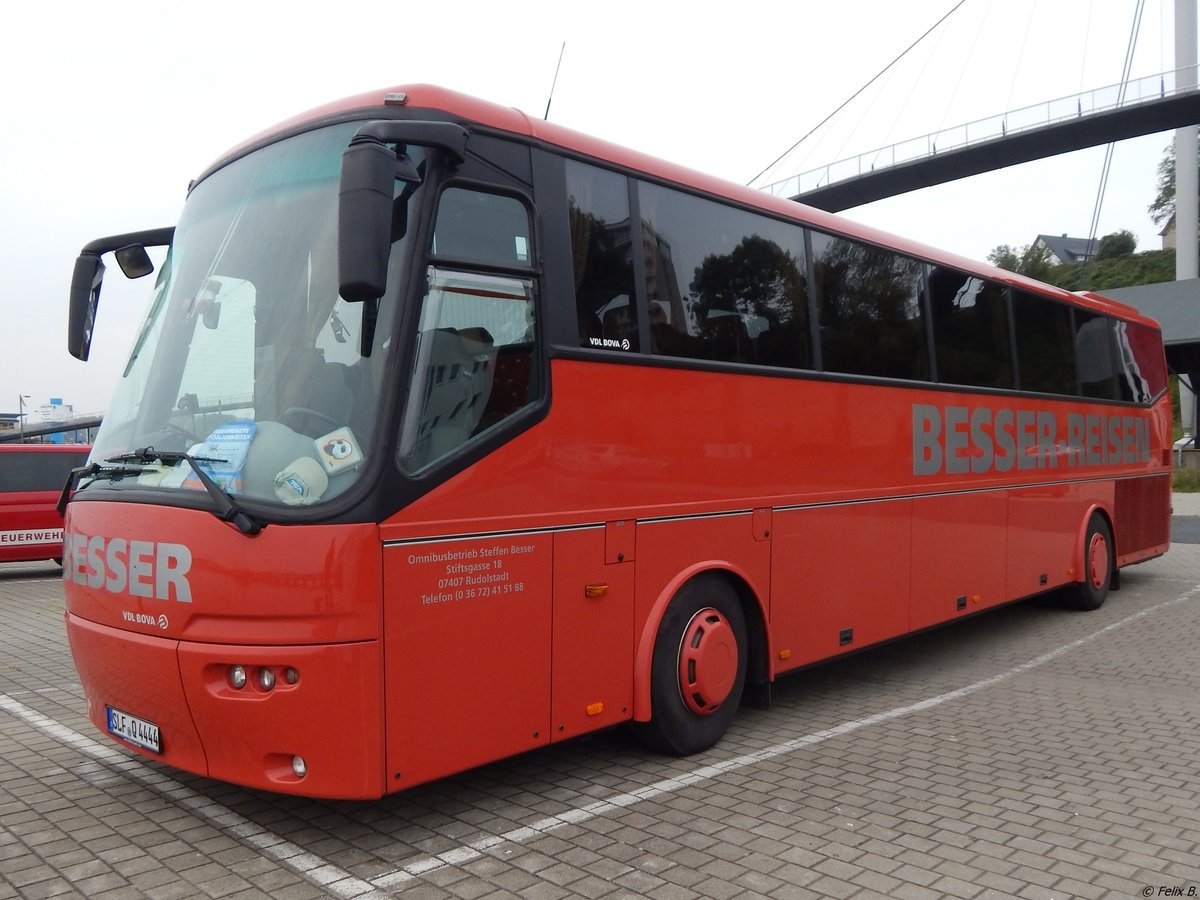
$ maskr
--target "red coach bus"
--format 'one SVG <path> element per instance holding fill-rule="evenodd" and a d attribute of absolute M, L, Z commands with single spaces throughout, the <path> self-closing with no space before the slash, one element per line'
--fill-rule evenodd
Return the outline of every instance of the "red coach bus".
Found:
<path fill-rule="evenodd" d="M 83 445 L 0 443 L 0 562 L 51 560 L 60 561 L 63 544 L 63 515 L 56 507 L 72 469 L 86 463 L 90 447 Z"/>
<path fill-rule="evenodd" d="M 1162 554 L 1168 547 L 1171 421 L 1160 329 L 1130 308 L 1096 295 L 1075 295 L 681 168 L 450 91 L 418 85 L 354 97 L 291 120 L 237 148 L 194 181 L 178 227 L 94 240 L 75 263 L 70 351 L 86 359 L 106 252 L 131 276 L 150 272 L 147 245 L 169 245 L 147 317 L 68 510 L 64 568 L 67 630 L 94 724 L 128 746 L 177 768 L 253 787 L 314 796 L 369 798 L 626 721 L 653 747 L 684 755 L 718 742 L 741 701 L 766 702 L 771 681 L 787 671 L 1049 589 L 1064 588 L 1078 607 L 1099 607 L 1124 567 Z"/>

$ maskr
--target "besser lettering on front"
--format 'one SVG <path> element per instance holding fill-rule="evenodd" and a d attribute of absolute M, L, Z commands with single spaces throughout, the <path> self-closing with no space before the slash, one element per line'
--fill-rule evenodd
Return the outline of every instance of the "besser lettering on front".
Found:
<path fill-rule="evenodd" d="M 187 545 L 178 543 L 132 540 L 69 532 L 63 538 L 63 578 L 78 584 L 116 594 L 191 603 L 190 584 L 187 577 L 192 561 L 192 553 Z"/>
<path fill-rule="evenodd" d="M 1096 466 L 1147 462 L 1151 459 L 1148 420 L 1137 416 L 1067 413 L 1063 429 L 1060 417 L 1051 411 L 1021 409 L 913 404 L 913 475 L 1005 473 L 1017 469 Z"/>

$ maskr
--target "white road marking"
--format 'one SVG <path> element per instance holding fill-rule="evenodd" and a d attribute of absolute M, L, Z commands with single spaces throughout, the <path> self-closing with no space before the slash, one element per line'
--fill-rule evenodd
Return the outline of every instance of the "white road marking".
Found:
<path fill-rule="evenodd" d="M 165 797 L 213 827 L 242 841 L 304 878 L 321 886 L 339 898 L 369 900 L 378 900 L 387 896 L 371 884 L 311 853 L 167 776 L 160 773 L 125 755 L 115 746 L 105 745 L 84 736 L 5 694 L 0 694 L 0 709 L 63 744 Z"/>
<path fill-rule="evenodd" d="M 521 843 L 546 835 L 565 825 L 578 825 L 611 811 L 616 811 L 640 802 L 659 798 L 700 782 L 820 744 L 865 728 L 931 709 L 971 695 L 1039 667 L 1067 653 L 1151 614 L 1200 595 L 1200 584 L 1178 597 L 1146 608 L 1084 637 L 999 673 L 942 694 L 818 731 L 750 753 L 700 767 L 678 776 L 664 779 L 633 791 L 626 792 L 551 816 L 499 835 L 488 835 L 454 849 L 408 862 L 395 871 L 373 878 L 371 883 L 382 888 L 397 886 L 448 865 L 459 865 L 482 856 L 484 852 L 504 843 Z"/>

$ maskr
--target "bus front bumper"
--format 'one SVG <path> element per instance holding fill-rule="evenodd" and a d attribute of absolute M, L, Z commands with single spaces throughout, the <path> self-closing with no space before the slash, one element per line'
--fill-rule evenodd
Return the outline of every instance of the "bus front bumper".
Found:
<path fill-rule="evenodd" d="M 88 717 L 104 733 L 137 752 L 178 769 L 250 787 L 305 796 L 362 799 L 378 798 L 384 794 L 382 707 L 382 665 L 378 641 L 311 645 L 251 646 L 197 643 L 156 637 L 97 624 L 66 613 L 66 630 L 88 703 Z"/>

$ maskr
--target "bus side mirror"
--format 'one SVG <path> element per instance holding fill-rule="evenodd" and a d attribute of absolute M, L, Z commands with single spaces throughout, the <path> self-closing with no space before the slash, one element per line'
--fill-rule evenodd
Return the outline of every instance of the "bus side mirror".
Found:
<path fill-rule="evenodd" d="M 140 244 L 131 244 L 114 251 L 114 256 L 125 277 L 131 279 L 141 278 L 154 272 L 154 266 L 144 246 Z"/>
<path fill-rule="evenodd" d="M 98 303 L 105 267 L 99 256 L 85 251 L 76 260 L 71 284 L 69 300 L 68 347 L 71 355 L 83 362 L 88 359 Z"/>
<path fill-rule="evenodd" d="M 405 120 L 384 120 L 364 123 L 343 153 L 338 202 L 338 243 L 339 293 L 345 301 L 358 302 L 379 299 L 385 291 L 391 243 L 405 233 L 407 221 L 407 203 L 411 189 L 394 199 L 395 182 L 399 180 L 414 186 L 422 183 L 422 175 L 406 152 L 407 145 L 437 148 L 445 153 L 452 163 L 462 162 L 469 133 L 454 123 Z M 388 144 L 398 145 L 394 151 Z"/>
<path fill-rule="evenodd" d="M 149 246 L 168 246 L 173 239 L 174 226 L 102 237 L 85 244 L 75 264 L 69 295 L 68 352 L 82 362 L 88 359 L 100 292 L 105 270 L 101 255 L 113 251 L 124 274 L 131 279 L 153 273 L 154 267 L 145 248 Z"/>
<path fill-rule="evenodd" d="M 383 143 L 371 138 L 356 138 L 343 153 L 338 206 L 338 236 L 339 292 L 345 300 L 355 302 L 378 299 L 385 291 L 392 230 L 393 195 L 396 169 L 396 153 Z"/>

